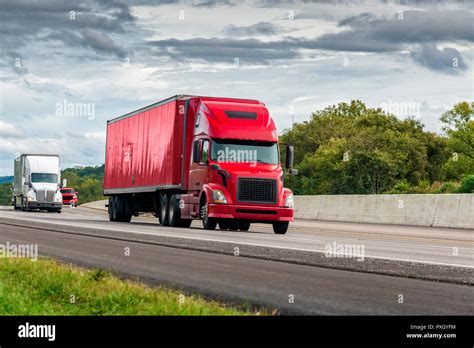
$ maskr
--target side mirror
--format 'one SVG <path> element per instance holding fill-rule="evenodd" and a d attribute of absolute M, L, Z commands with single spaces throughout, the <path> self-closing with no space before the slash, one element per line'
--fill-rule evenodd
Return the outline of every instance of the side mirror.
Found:
<path fill-rule="evenodd" d="M 293 167 L 294 155 L 294 147 L 290 145 L 287 145 L 286 148 L 286 161 L 285 166 L 287 169 L 291 169 Z"/>
<path fill-rule="evenodd" d="M 199 163 L 200 161 L 200 143 L 197 139 L 197 141 L 194 141 L 193 146 L 193 154 L 192 159 L 193 157 L 193 163 Z"/>
<path fill-rule="evenodd" d="M 289 171 L 289 175 L 296 176 L 298 175 L 298 170 L 293 168 L 290 168 Z"/>
<path fill-rule="evenodd" d="M 76 191 L 75 194 L 78 195 L 80 193 Z"/>
<path fill-rule="evenodd" d="M 24 182 L 24 185 L 26 185 L 30 187 L 32 187 L 32 186 L 31 182 Z"/>

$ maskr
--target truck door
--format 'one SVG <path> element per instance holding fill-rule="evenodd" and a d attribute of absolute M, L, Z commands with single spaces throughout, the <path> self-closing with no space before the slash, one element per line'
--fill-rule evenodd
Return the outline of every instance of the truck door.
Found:
<path fill-rule="evenodd" d="M 208 183 L 209 179 L 209 172 L 208 163 L 210 154 L 209 141 L 208 139 L 196 139 L 193 145 L 193 159 L 189 176 L 189 186 L 188 186 L 190 190 L 200 190 L 203 184 Z M 198 151 L 198 155 L 194 156 L 194 151 Z"/>

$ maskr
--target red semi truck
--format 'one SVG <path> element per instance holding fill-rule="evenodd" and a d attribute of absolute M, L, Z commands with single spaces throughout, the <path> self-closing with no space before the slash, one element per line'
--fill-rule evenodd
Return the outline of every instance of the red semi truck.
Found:
<path fill-rule="evenodd" d="M 271 223 L 276 234 L 285 234 L 293 217 L 293 193 L 283 185 L 285 175 L 297 173 L 292 169 L 293 147 L 286 145 L 286 174 L 280 164 L 278 138 L 275 125 L 264 104 L 256 100 L 177 95 L 114 119 L 107 122 L 107 133 L 104 190 L 104 195 L 109 196 L 108 212 L 110 221 L 130 222 L 132 216 L 136 216 L 141 212 L 153 212 L 163 226 L 189 227 L 193 219 L 201 219 L 205 229 L 214 230 L 218 224 L 220 229 L 248 230 L 252 222 Z"/>

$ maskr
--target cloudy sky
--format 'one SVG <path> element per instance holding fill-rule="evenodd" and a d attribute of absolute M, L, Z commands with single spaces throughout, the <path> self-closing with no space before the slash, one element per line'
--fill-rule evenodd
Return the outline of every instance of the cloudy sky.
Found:
<path fill-rule="evenodd" d="M 402 118 L 411 116 L 420 119 L 428 130 L 439 131 L 438 116 L 460 100 L 473 100 L 474 62 L 474 7 L 472 2 L 456 1 L 365 1 L 361 0 L 293 1 L 171 1 L 136 0 L 132 1 L 0 0 L 0 175 L 12 175 L 14 154 L 26 152 L 59 152 L 63 167 L 101 164 L 104 160 L 106 120 L 175 94 L 195 94 L 259 99 L 266 103 L 280 130 L 290 127 L 292 118 L 297 122 L 307 121 L 311 112 L 339 102 L 360 99 L 373 107 L 382 107 Z"/>

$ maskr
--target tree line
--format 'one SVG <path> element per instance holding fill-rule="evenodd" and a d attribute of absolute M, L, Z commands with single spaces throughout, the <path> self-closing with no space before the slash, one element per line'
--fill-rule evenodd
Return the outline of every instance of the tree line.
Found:
<path fill-rule="evenodd" d="M 280 142 L 295 145 L 295 167 L 300 171 L 298 176 L 287 176 L 285 184 L 299 195 L 336 194 L 426 193 L 474 192 L 474 103 L 462 102 L 457 104 L 450 110 L 440 115 L 442 134 L 425 131 L 420 121 L 413 118 L 400 119 L 379 108 L 369 108 L 361 101 L 355 100 L 348 103 L 340 103 L 312 113 L 310 120 L 296 124 L 281 135 Z"/>

